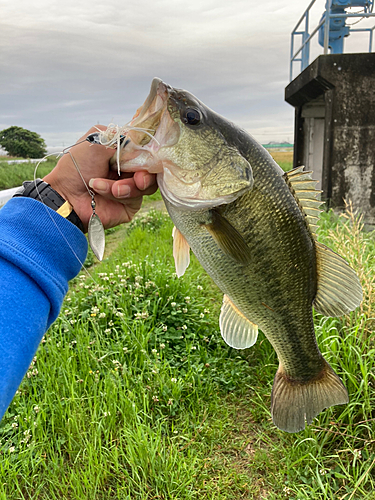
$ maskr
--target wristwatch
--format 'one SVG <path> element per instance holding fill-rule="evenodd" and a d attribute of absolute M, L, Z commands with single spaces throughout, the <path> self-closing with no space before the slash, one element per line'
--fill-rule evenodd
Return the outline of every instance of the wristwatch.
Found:
<path fill-rule="evenodd" d="M 47 183 L 38 178 L 34 181 L 25 181 L 20 189 L 15 193 L 13 197 L 27 197 L 35 199 L 41 202 L 57 212 L 60 215 L 68 220 L 79 228 L 84 233 L 84 228 L 82 222 L 74 210 L 71 204 L 67 201 Z"/>

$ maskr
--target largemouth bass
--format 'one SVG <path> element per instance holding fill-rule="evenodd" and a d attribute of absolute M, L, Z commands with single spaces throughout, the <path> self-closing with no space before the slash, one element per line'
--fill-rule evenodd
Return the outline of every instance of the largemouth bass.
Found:
<path fill-rule="evenodd" d="M 279 365 L 274 381 L 271 398 L 271 414 L 276 427 L 288 432 L 298 432 L 326 407 L 348 403 L 348 393 L 342 382 L 321 354 L 315 336 L 312 309 L 329 316 L 343 315 L 356 308 L 362 300 L 362 290 L 356 274 L 342 258 L 316 240 L 315 230 L 321 204 L 311 174 L 300 167 L 285 174 L 265 149 L 246 132 L 208 108 L 189 92 L 174 88 L 154 78 L 148 97 L 131 122 L 127 145 L 121 152 L 120 167 L 123 171 L 146 170 L 157 173 L 158 184 L 170 216 L 175 224 L 173 250 L 178 276 L 182 275 L 189 264 L 190 247 L 204 268 L 224 294 L 219 323 L 223 340 L 236 349 L 248 348 L 256 342 L 258 329 L 262 330 L 277 353 Z"/>

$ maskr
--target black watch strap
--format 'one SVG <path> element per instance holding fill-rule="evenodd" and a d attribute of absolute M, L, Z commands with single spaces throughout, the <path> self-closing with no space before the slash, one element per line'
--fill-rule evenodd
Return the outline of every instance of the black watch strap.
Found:
<path fill-rule="evenodd" d="M 84 233 L 84 228 L 82 222 L 68 201 L 67 201 L 47 183 L 41 179 L 37 179 L 34 181 L 25 181 L 20 189 L 15 193 L 13 197 L 27 197 L 35 199 L 46 205 L 74 224 Z"/>

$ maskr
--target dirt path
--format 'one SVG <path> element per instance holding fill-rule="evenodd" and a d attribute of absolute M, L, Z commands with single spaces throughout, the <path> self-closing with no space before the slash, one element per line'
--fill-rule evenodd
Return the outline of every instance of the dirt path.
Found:
<path fill-rule="evenodd" d="M 105 254 L 104 258 L 108 258 L 126 236 L 127 228 L 128 224 L 122 224 L 116 231 L 106 236 L 106 245 Z M 164 212 L 166 212 L 165 204 L 163 200 L 153 200 L 144 202 L 140 210 L 137 215 L 142 214 L 148 213 L 152 209 Z"/>

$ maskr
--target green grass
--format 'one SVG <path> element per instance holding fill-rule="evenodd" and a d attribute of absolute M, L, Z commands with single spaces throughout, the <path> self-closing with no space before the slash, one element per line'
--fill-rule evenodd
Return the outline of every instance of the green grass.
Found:
<path fill-rule="evenodd" d="M 342 378 L 349 391 L 350 404 L 324 410 L 304 432 L 290 435 L 275 429 L 270 417 L 270 396 L 273 379 L 278 363 L 272 347 L 261 333 L 254 347 L 242 353 L 229 348 L 222 342 L 218 327 L 221 295 L 194 258 L 184 276 L 177 280 L 172 259 L 171 222 L 161 213 L 150 211 L 129 225 L 125 238 L 108 259 L 90 270 L 93 280 L 83 273 L 73 282 L 59 318 L 46 335 L 38 351 L 37 356 L 0 426 L 0 499 L 177 499 L 283 499 L 354 500 L 375 498 L 375 432 L 375 350 L 373 332 L 373 305 L 375 236 L 363 232 L 358 218 L 349 210 L 347 220 L 323 213 L 319 239 L 342 252 L 361 276 L 366 291 L 364 303 L 360 310 L 342 318 L 314 317 L 318 342 L 325 357 Z"/>
<path fill-rule="evenodd" d="M 8 164 L 0 158 L 0 189 L 6 189 L 21 186 L 24 181 L 34 179 L 34 173 L 36 165 L 35 163 Z M 42 178 L 50 172 L 55 166 L 57 161 L 54 156 L 49 158 L 44 162 L 40 163 L 36 173 L 36 178 Z"/>

